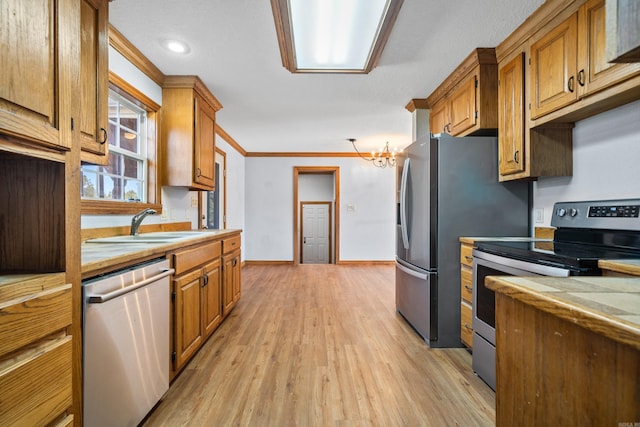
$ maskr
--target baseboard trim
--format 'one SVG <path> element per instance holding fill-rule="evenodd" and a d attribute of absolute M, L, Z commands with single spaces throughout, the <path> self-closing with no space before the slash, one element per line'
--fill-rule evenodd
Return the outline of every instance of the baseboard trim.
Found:
<path fill-rule="evenodd" d="M 365 266 L 370 265 L 395 265 L 395 261 L 371 260 L 342 260 L 335 263 L 338 265 L 346 265 L 344 266 L 353 265 Z M 241 263 L 245 266 L 255 265 L 259 265 L 263 266 L 267 265 L 271 265 L 275 266 L 280 265 L 294 265 L 294 262 L 290 260 L 289 261 L 283 260 L 246 260 Z M 298 265 L 304 265 L 303 263 Z"/>
<path fill-rule="evenodd" d="M 278 261 L 266 260 L 245 260 L 243 264 L 248 266 L 253 265 L 293 265 L 293 261 L 286 261 L 282 260 Z"/>
<path fill-rule="evenodd" d="M 363 266 L 370 265 L 378 265 L 376 266 L 383 265 L 395 265 L 395 261 L 372 260 L 341 260 L 336 264 L 343 265 L 359 265 Z"/>

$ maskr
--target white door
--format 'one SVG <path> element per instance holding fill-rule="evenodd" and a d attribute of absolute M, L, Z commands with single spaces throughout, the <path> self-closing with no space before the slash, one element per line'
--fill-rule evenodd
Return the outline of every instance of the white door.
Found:
<path fill-rule="evenodd" d="M 302 203 L 302 250 L 301 263 L 329 263 L 330 255 L 330 226 L 329 203 Z"/>

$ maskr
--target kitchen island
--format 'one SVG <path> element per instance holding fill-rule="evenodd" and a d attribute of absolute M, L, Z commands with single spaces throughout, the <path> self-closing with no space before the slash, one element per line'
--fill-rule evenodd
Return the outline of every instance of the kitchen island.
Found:
<path fill-rule="evenodd" d="M 496 293 L 496 422 L 497 426 L 530 425 L 632 425 L 640 421 L 640 278 L 598 277 L 575 277 L 565 278 L 539 277 L 507 277 L 489 276 L 484 284 Z"/>

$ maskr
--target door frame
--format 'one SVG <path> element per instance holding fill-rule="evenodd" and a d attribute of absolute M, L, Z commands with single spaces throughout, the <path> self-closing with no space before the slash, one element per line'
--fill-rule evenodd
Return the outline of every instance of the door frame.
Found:
<path fill-rule="evenodd" d="M 299 214 L 301 229 L 300 227 L 299 240 L 299 246 L 300 250 L 299 257 L 300 263 L 302 263 L 303 255 L 302 257 L 303 245 L 303 229 L 304 225 L 303 216 L 303 209 L 304 205 L 327 205 L 328 207 L 328 251 L 328 264 L 332 264 L 333 258 L 332 259 L 333 249 L 333 238 L 332 228 L 333 224 L 331 206 L 334 202 L 326 201 L 299 201 Z"/>
<path fill-rule="evenodd" d="M 219 171 L 222 182 L 222 199 L 220 202 L 222 214 L 220 223 L 221 229 L 227 229 L 227 183 L 226 170 L 227 172 L 226 152 L 216 146 L 215 148 L 214 165 L 214 172 L 215 170 L 215 164 L 219 163 L 221 167 Z M 198 229 L 204 229 L 203 215 L 207 207 L 207 197 L 208 191 L 200 191 L 198 199 Z M 215 183 L 216 188 L 220 189 L 220 182 Z"/>
<path fill-rule="evenodd" d="M 340 168 L 337 166 L 294 166 L 294 174 L 293 185 L 294 183 L 293 200 L 293 265 L 300 265 L 300 221 L 298 213 L 299 201 L 299 192 L 298 179 L 300 174 L 322 174 L 333 175 L 334 179 L 334 191 L 335 197 L 333 211 L 334 222 L 335 221 L 333 245 L 330 249 L 334 255 L 334 264 L 339 264 L 339 252 L 340 220 L 339 216 L 340 196 Z"/>

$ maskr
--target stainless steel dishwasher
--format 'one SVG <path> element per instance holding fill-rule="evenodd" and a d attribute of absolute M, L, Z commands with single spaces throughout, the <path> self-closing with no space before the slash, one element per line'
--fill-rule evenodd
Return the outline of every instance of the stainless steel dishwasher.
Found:
<path fill-rule="evenodd" d="M 83 282 L 84 320 L 84 381 L 84 425 L 89 427 L 104 426 L 136 426 L 165 394 L 169 386 L 169 317 L 170 303 L 169 276 L 173 273 L 168 261 L 163 259 L 140 264 L 122 271 L 89 280 Z"/>

